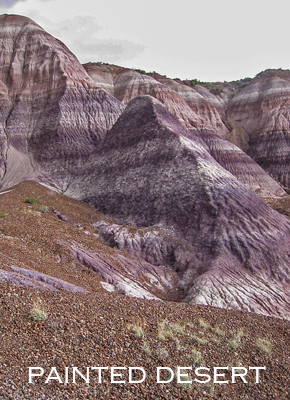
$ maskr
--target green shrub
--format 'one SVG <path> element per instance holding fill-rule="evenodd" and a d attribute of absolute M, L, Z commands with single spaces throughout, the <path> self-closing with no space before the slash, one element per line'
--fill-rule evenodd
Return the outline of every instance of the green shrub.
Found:
<path fill-rule="evenodd" d="M 146 74 L 148 73 L 144 70 L 140 69 L 135 69 L 135 71 L 141 74 Z"/>
<path fill-rule="evenodd" d="M 34 204 L 38 204 L 39 202 L 37 199 L 33 198 L 27 198 L 25 201 L 25 203 Z"/>
<path fill-rule="evenodd" d="M 6 212 L 5 212 L 1 214 L 0 213 L 0 218 L 4 218 L 8 216 L 10 214 Z"/>
<path fill-rule="evenodd" d="M 216 86 L 212 88 L 211 87 L 210 91 L 212 94 L 217 95 L 221 94 L 223 91 L 223 87 L 221 86 Z"/>

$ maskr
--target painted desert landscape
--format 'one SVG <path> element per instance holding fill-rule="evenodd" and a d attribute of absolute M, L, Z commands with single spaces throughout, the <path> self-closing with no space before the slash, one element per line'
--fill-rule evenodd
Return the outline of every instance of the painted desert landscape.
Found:
<path fill-rule="evenodd" d="M 230 82 L 201 82 L 197 80 L 170 79 L 157 73 L 130 69 L 97 61 L 82 65 L 68 47 L 27 17 L 3 14 L 0 18 L 0 270 L 1 299 L 0 399 L 281 399 L 290 399 L 290 70 L 267 69 L 254 77 Z M 128 373 L 135 368 L 133 377 Z"/>

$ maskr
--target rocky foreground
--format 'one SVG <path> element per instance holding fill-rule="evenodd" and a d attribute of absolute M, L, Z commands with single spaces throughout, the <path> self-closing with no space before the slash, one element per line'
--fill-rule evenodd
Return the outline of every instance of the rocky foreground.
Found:
<path fill-rule="evenodd" d="M 253 313 L 230 311 L 203 306 L 136 299 L 98 290 L 89 294 L 73 294 L 34 291 L 2 283 L 0 298 L 1 303 L 0 330 L 1 346 L 0 399 L 65 399 L 70 400 L 93 399 L 227 399 L 286 400 L 290 398 L 290 355 L 289 351 L 290 331 L 289 321 L 259 316 Z M 170 367 L 176 376 L 170 383 L 157 383 L 157 367 Z M 147 374 L 143 383 L 129 383 L 129 367 L 142 367 Z M 180 372 L 190 376 L 181 378 L 193 383 L 177 383 L 177 366 L 193 368 Z M 210 381 L 206 383 L 197 382 L 193 379 L 205 380 L 209 379 L 195 375 L 196 368 L 205 367 L 210 368 L 198 372 L 210 375 Z M 226 374 L 215 379 L 229 383 L 214 383 L 214 367 L 229 367 L 216 373 Z M 116 369 L 115 373 L 124 375 L 113 377 L 114 381 L 122 380 L 126 383 L 111 383 L 111 367 L 124 367 L 128 369 Z M 35 306 L 45 314 L 45 321 L 34 321 Z M 91 367 L 109 367 L 102 371 L 102 381 L 98 384 L 98 375 Z M 246 373 L 245 382 L 239 377 L 232 384 L 232 372 Z M 259 383 L 256 383 L 256 371 L 248 367 L 266 367 L 260 370 Z M 40 377 L 31 375 L 31 382 L 29 385 L 29 367 L 40 368 L 31 370 L 32 374 L 44 373 Z M 73 384 L 73 367 L 77 367 L 83 377 L 77 373 Z M 167 380 L 169 375 L 167 370 L 160 375 L 160 380 Z M 132 379 L 141 380 L 144 374 L 136 373 Z M 65 367 L 68 371 L 67 383 L 65 383 Z M 89 277 L 89 271 L 84 271 L 81 275 Z M 247 368 L 238 371 L 235 367 Z"/>

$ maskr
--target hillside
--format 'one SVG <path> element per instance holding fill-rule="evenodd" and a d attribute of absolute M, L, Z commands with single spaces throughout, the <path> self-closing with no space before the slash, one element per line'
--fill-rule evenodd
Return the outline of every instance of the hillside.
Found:
<path fill-rule="evenodd" d="M 265 70 L 252 79 L 247 78 L 234 82 L 200 82 L 196 79 L 184 81 L 170 79 L 155 72 L 146 74 L 145 71 L 124 69 L 120 67 L 97 63 L 84 64 L 85 69 L 99 87 L 103 87 L 125 104 L 130 100 L 140 94 L 149 94 L 159 100 L 188 127 L 213 131 L 221 137 L 230 141 L 244 151 L 288 191 L 289 191 L 289 124 L 289 96 L 290 70 Z M 168 103 L 173 98 L 185 114 Z"/>
<path fill-rule="evenodd" d="M 290 399 L 289 386 L 290 356 L 289 352 L 290 328 L 289 321 L 262 316 L 252 313 L 168 301 L 174 299 L 174 290 L 170 298 L 167 292 L 163 299 L 167 301 L 140 299 L 114 292 L 109 293 L 103 287 L 106 277 L 75 257 L 75 247 L 98 254 L 100 262 L 104 260 L 109 268 L 125 273 L 117 262 L 129 257 L 124 252 L 104 245 L 96 236 L 93 225 L 96 220 L 106 224 L 113 222 L 83 203 L 68 198 L 32 182 L 25 182 L 0 195 L 1 229 L 1 257 L 0 276 L 1 282 L 0 345 L 0 396 L 4 399 L 36 399 L 44 397 L 51 400 L 58 399 L 124 398 L 161 399 L 250 399 Z M 98 383 L 97 373 L 91 370 L 89 384 L 85 382 L 78 374 L 74 385 L 72 371 L 74 365 L 86 377 L 86 367 L 142 367 L 146 372 L 146 380 L 139 384 L 128 384 L 128 371 L 120 378 L 125 380 L 127 384 L 113 384 L 107 371 L 103 371 L 102 384 Z M 210 368 L 211 381 L 207 383 L 194 382 L 190 384 L 177 383 L 176 376 L 171 383 L 163 384 L 157 383 L 156 370 L 160 366 L 172 368 L 176 375 L 176 366 L 192 367 L 193 371 L 186 370 L 194 380 L 194 369 L 203 366 Z M 217 380 L 229 380 L 229 384 L 213 384 L 213 367 L 228 367 L 228 371 L 218 370 L 226 375 Z M 233 366 L 247 368 L 246 384 L 239 376 L 235 383 L 231 383 Z M 29 367 L 42 367 L 44 373 L 43 377 L 32 377 L 33 384 L 29 384 Z M 259 384 L 255 383 L 256 378 L 255 371 L 249 370 L 249 366 L 267 368 L 260 371 Z M 61 381 L 52 379 L 45 383 L 53 366 L 57 372 Z M 69 383 L 64 385 L 65 367 L 69 368 Z M 114 264 L 108 265 L 114 256 Z M 156 290 L 156 295 L 164 292 Z"/>

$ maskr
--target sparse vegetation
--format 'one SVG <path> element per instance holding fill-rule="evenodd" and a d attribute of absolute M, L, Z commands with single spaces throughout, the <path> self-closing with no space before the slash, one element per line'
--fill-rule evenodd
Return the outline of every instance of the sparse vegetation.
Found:
<path fill-rule="evenodd" d="M 220 95 L 223 91 L 223 86 L 221 85 L 218 85 L 214 86 L 214 87 L 210 89 L 210 92 L 215 95 Z"/>
<path fill-rule="evenodd" d="M 211 325 L 205 321 L 201 318 L 199 320 L 199 326 L 204 329 L 206 330 L 207 329 L 212 329 Z"/>
<path fill-rule="evenodd" d="M 195 79 L 191 79 L 190 81 L 192 85 L 193 86 L 198 85 L 202 85 L 206 86 L 210 83 L 206 82 L 205 82 Z"/>
<path fill-rule="evenodd" d="M 245 336 L 246 336 L 242 330 L 239 330 L 238 332 L 234 334 L 232 338 L 229 340 L 228 345 L 231 349 L 235 349 L 239 347 L 240 346 L 242 342 L 242 338 Z"/>
<path fill-rule="evenodd" d="M 135 337 L 144 339 L 145 335 L 143 328 L 138 324 L 131 324 L 126 327 L 131 330 Z"/>
<path fill-rule="evenodd" d="M 160 360 L 164 360 L 164 359 L 168 358 L 169 354 L 167 350 L 167 349 L 164 348 L 160 348 L 160 349 L 158 353 L 158 357 Z"/>
<path fill-rule="evenodd" d="M 224 89 L 235 90 L 239 90 L 241 89 L 253 81 L 253 78 L 252 78 L 247 77 L 242 79 L 234 81 L 229 82 L 225 81 L 223 83 L 221 82 L 207 82 L 201 81 L 197 79 L 193 79 L 184 81 L 187 85 L 194 87 L 197 85 L 199 85 L 207 88 L 212 94 L 216 95 L 220 95 L 224 90 Z M 256 77 L 260 75 L 259 73 Z"/>
<path fill-rule="evenodd" d="M 186 378 L 184 378 L 185 382 L 182 382 L 183 379 L 181 379 L 181 382 L 179 384 L 181 385 L 182 389 L 191 390 L 192 386 L 192 383 L 188 382 L 186 382 Z"/>
<path fill-rule="evenodd" d="M 240 341 L 242 338 L 247 336 L 244 332 L 244 331 L 240 329 L 235 335 Z"/>
<path fill-rule="evenodd" d="M 276 76 L 282 78 L 288 78 L 290 74 L 289 75 L 290 71 L 289 69 L 284 69 L 281 68 L 277 69 L 268 69 L 264 70 L 259 73 L 255 75 L 255 78 L 259 78 L 263 76 L 263 75 L 272 76 Z"/>
<path fill-rule="evenodd" d="M 134 69 L 135 71 L 141 74 L 146 74 L 148 73 L 144 70 L 140 69 Z"/>
<path fill-rule="evenodd" d="M 192 340 L 193 342 L 198 344 L 199 345 L 203 345 L 207 343 L 207 340 L 204 338 L 199 337 L 195 335 L 192 335 Z"/>
<path fill-rule="evenodd" d="M 8 216 L 10 214 L 7 212 L 2 213 L 0 214 L 0 218 L 4 218 Z"/>
<path fill-rule="evenodd" d="M 176 350 L 179 351 L 185 350 L 186 352 L 186 348 L 182 346 L 181 347 L 180 340 L 178 338 L 174 338 L 173 341 L 174 342 L 176 346 Z"/>
<path fill-rule="evenodd" d="M 47 313 L 43 307 L 41 301 L 39 300 L 37 300 L 33 305 L 30 311 L 29 318 L 30 319 L 35 322 L 44 321 L 47 319 Z"/>
<path fill-rule="evenodd" d="M 235 338 L 231 338 L 228 343 L 228 345 L 231 349 L 235 349 L 239 347 L 241 343 L 240 341 Z"/>
<path fill-rule="evenodd" d="M 167 321 L 165 320 L 163 321 L 158 323 L 158 332 L 157 336 L 158 340 L 162 341 L 166 339 L 167 335 L 166 328 L 166 323 Z"/>
<path fill-rule="evenodd" d="M 214 337 L 210 339 L 210 343 L 215 344 L 213 345 L 218 345 L 220 343 L 220 339 L 219 339 L 215 337 Z"/>
<path fill-rule="evenodd" d="M 170 323 L 166 320 L 164 320 L 158 323 L 158 339 L 162 341 L 166 339 L 167 338 L 174 339 L 177 335 L 181 335 L 185 334 L 185 325 L 183 321 L 178 322 L 174 323 Z"/>
<path fill-rule="evenodd" d="M 219 337 L 224 336 L 225 336 L 225 332 L 218 327 L 214 327 L 216 328 L 213 328 L 213 333 L 217 336 L 221 336 Z"/>
<path fill-rule="evenodd" d="M 40 205 L 39 211 L 42 213 L 46 213 L 48 209 L 48 207 L 44 205 L 42 205 L 41 207 Z"/>
<path fill-rule="evenodd" d="M 236 85 L 237 89 L 241 89 L 251 82 L 252 82 L 253 79 L 249 77 L 247 77 L 236 81 L 230 82 Z"/>
<path fill-rule="evenodd" d="M 166 320 L 164 320 L 158 323 L 158 339 L 162 341 L 165 340 L 166 340 L 166 338 L 174 339 L 175 336 L 173 331 L 170 326 L 170 323 Z"/>
<path fill-rule="evenodd" d="M 203 389 L 208 393 L 210 394 L 214 394 L 214 385 L 213 383 L 209 383 L 211 384 L 204 385 Z"/>
<path fill-rule="evenodd" d="M 183 335 L 185 332 L 184 322 L 182 320 L 181 322 L 173 323 L 175 324 L 170 324 L 168 328 L 169 328 L 169 330 L 171 329 L 173 333 L 179 334 Z"/>
<path fill-rule="evenodd" d="M 265 339 L 257 339 L 257 340 L 256 344 L 258 349 L 259 349 L 268 355 L 270 355 L 272 350 L 272 345 L 270 341 Z"/>
<path fill-rule="evenodd" d="M 32 204 L 38 204 L 39 202 L 37 199 L 33 198 L 27 198 L 25 201 L 25 203 Z"/>
<path fill-rule="evenodd" d="M 195 363 L 201 363 L 202 360 L 202 356 L 201 352 L 197 351 L 199 350 L 193 349 L 192 350 L 191 355 Z"/>
<path fill-rule="evenodd" d="M 144 350 L 146 354 L 150 355 L 151 353 L 150 347 L 148 343 L 146 341 L 143 345 L 143 350 Z"/>

